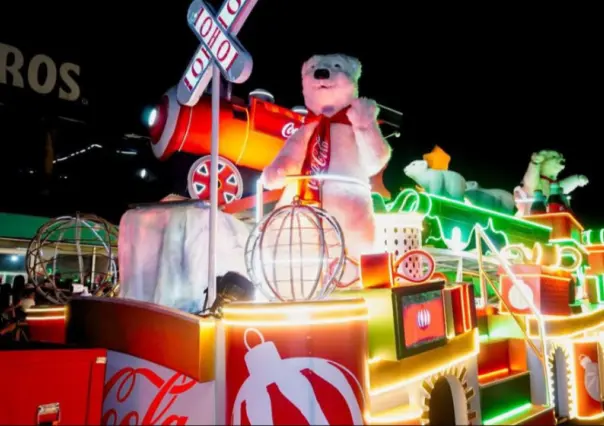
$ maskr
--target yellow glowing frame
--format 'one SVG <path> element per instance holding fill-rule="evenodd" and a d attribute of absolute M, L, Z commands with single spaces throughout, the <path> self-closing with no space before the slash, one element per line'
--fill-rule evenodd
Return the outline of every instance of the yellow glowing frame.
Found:
<path fill-rule="evenodd" d="M 523 261 L 522 263 L 530 263 L 552 269 L 573 273 L 583 264 L 583 255 L 579 250 L 573 247 L 554 245 L 555 255 L 556 261 L 551 265 L 547 265 L 543 264 L 544 249 L 542 243 L 536 242 L 531 250 L 523 244 L 510 244 L 503 248 L 500 252 L 502 256 L 509 258 L 514 258 L 513 253 L 518 251 Z M 562 264 L 564 256 L 573 256 L 573 262 L 571 266 L 563 266 Z"/>
<path fill-rule="evenodd" d="M 478 328 L 453 338 L 444 346 L 416 355 L 405 358 L 399 361 L 379 361 L 369 365 L 370 377 L 370 386 L 369 395 L 374 396 L 381 395 L 404 387 L 410 384 L 421 381 L 428 377 L 468 360 L 478 355 L 480 348 Z"/>
<path fill-rule="evenodd" d="M 554 316 L 540 315 L 544 325 L 545 331 L 545 336 L 546 340 L 554 340 L 571 338 L 600 328 L 604 328 L 604 309 L 599 309 L 591 312 L 578 314 L 570 316 Z M 533 315 L 526 315 L 526 327 L 530 338 L 538 338 L 538 319 Z"/>
<path fill-rule="evenodd" d="M 254 326 L 295 327 L 307 325 L 336 324 L 368 320 L 368 310 L 364 299 L 343 299 L 318 302 L 305 302 L 285 303 L 231 304 L 223 308 L 224 319 L 223 324 L 230 326 L 241 326 L 245 327 Z"/>

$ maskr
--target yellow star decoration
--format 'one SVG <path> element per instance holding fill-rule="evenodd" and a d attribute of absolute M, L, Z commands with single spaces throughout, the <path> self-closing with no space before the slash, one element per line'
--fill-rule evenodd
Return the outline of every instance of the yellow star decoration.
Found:
<path fill-rule="evenodd" d="M 427 162 L 430 168 L 436 170 L 448 170 L 449 164 L 451 158 L 443 149 L 436 145 L 433 150 L 429 153 L 423 155 L 423 159 Z"/>

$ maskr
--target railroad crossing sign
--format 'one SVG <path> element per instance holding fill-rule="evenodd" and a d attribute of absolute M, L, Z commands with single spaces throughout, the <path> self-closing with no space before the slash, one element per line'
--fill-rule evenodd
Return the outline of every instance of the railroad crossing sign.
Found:
<path fill-rule="evenodd" d="M 187 18 L 189 26 L 200 40 L 201 44 L 185 72 L 177 88 L 177 99 L 182 105 L 192 106 L 197 103 L 212 77 L 211 65 L 217 65 L 225 79 L 234 83 L 243 83 L 251 74 L 253 62 L 251 57 L 238 41 L 235 36 L 241 27 L 258 0 L 226 0 L 217 14 L 201 0 L 194 0 L 188 11 Z"/>

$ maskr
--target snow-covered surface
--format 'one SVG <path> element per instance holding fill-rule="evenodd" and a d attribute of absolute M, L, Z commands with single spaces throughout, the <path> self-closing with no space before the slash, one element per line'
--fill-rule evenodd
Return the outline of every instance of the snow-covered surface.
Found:
<path fill-rule="evenodd" d="M 198 205 L 185 205 L 171 206 L 167 203 L 162 206 L 128 210 L 121 219 L 119 241 L 119 259 L 121 282 L 121 297 L 155 303 L 191 312 L 200 311 L 203 306 L 207 284 L 209 221 L 209 209 Z M 233 217 L 218 211 L 217 256 L 217 276 L 233 270 L 247 277 L 244 258 L 244 247 L 250 231 L 247 225 Z"/>

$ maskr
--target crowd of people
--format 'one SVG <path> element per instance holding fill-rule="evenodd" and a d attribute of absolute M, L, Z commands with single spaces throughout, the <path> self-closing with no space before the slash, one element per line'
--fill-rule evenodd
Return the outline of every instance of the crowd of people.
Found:
<path fill-rule="evenodd" d="M 25 319 L 25 311 L 36 305 L 36 291 L 35 286 L 31 283 L 27 283 L 23 275 L 18 275 L 14 277 L 12 284 L 6 283 L 0 285 L 0 337 L 4 338 L 9 337 L 15 340 L 20 340 L 25 330 L 22 326 Z"/>

